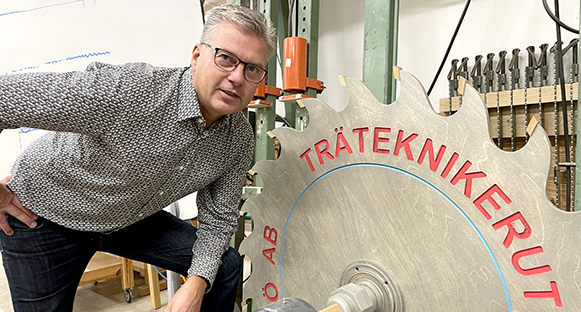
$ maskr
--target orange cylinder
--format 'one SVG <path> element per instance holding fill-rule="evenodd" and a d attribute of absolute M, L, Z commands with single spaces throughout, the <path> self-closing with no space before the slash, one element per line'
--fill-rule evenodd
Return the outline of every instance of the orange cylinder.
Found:
<path fill-rule="evenodd" d="M 307 86 L 307 48 L 308 44 L 306 38 L 296 37 L 289 37 L 284 40 L 283 80 L 283 91 L 293 93 L 306 92 Z"/>

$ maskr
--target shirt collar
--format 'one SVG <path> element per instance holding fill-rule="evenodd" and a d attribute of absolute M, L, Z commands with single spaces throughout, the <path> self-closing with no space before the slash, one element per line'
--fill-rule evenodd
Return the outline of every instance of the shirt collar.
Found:
<path fill-rule="evenodd" d="M 184 73 L 180 82 L 178 112 L 177 117 L 178 121 L 182 121 L 192 119 L 201 126 L 205 126 L 205 119 L 201 113 L 197 93 L 194 87 L 192 78 L 193 72 L 192 68 L 190 66 Z M 228 125 L 232 117 L 232 115 L 222 116 L 222 117 L 212 124 L 210 128 L 222 129 Z"/>
<path fill-rule="evenodd" d="M 189 67 L 182 76 L 180 83 L 178 101 L 178 113 L 177 115 L 178 121 L 203 118 L 200 109 L 197 94 L 193 85 L 192 73 L 192 69 L 193 68 Z"/>

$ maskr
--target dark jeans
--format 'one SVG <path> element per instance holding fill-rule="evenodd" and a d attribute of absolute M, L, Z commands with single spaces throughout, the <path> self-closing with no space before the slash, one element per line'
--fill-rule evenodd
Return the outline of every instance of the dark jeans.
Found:
<path fill-rule="evenodd" d="M 8 280 L 15 312 L 30 311 L 72 311 L 77 286 L 88 263 L 96 251 L 102 251 L 161 267 L 186 276 L 191 263 L 192 252 L 191 248 L 196 238 L 196 228 L 165 211 L 161 211 L 139 222 L 119 231 L 108 234 L 78 231 L 65 228 L 42 218 L 37 219 L 37 228 L 31 229 L 13 217 L 7 216 L 10 224 L 15 233 L 9 237 L 0 231 L 0 250 L 3 250 L 3 263 Z M 201 311 L 233 311 L 238 281 L 242 263 L 241 256 L 231 247 L 223 257 L 223 261 L 211 290 L 204 297 Z"/>

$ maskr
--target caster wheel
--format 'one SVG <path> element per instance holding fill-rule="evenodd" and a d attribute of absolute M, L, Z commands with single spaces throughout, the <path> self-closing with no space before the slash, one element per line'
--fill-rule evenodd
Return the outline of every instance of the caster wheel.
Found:
<path fill-rule="evenodd" d="M 131 303 L 132 297 L 132 289 L 124 289 L 124 296 L 125 300 L 127 303 Z"/>

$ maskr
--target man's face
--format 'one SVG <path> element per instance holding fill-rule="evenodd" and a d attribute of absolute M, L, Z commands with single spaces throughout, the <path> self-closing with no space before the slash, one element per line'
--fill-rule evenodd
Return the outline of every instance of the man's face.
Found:
<path fill-rule="evenodd" d="M 208 126 L 221 117 L 241 110 L 247 106 L 256 91 L 257 85 L 248 81 L 244 77 L 244 64 L 240 64 L 231 72 L 224 71 L 215 65 L 214 60 L 215 50 L 205 45 L 196 44 L 192 53 L 191 64 L 193 71 L 193 81 L 199 100 L 201 112 L 206 120 Z M 254 35 L 239 30 L 237 26 L 227 22 L 223 22 L 217 26 L 215 36 L 206 44 L 231 52 L 242 61 L 259 65 L 266 69 L 266 41 Z"/>

